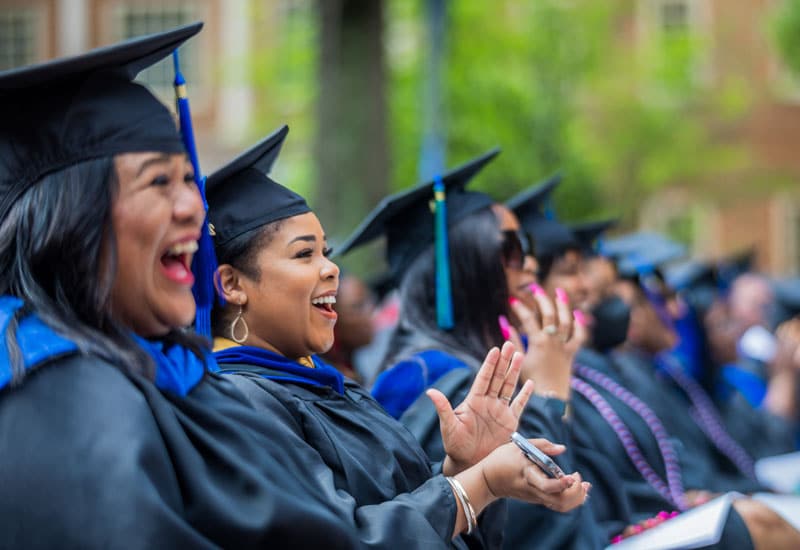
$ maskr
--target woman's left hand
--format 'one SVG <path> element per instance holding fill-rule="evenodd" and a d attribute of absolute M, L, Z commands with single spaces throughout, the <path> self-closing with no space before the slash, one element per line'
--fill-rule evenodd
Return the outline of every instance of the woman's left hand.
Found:
<path fill-rule="evenodd" d="M 440 422 L 440 429 L 446 454 L 443 470 L 446 475 L 453 475 L 477 463 L 499 446 L 508 442 L 511 434 L 516 430 L 520 416 L 533 391 L 533 382 L 526 382 L 514 399 L 523 356 L 515 351 L 514 345 L 507 341 L 500 350 L 493 348 L 489 351 L 466 398 L 457 408 L 453 409 L 447 398 L 439 390 L 431 389 L 426 392 L 436 409 Z"/>

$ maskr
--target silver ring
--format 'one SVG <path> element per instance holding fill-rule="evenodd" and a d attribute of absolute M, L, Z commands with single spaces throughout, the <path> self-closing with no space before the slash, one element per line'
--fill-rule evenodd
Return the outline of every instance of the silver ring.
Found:
<path fill-rule="evenodd" d="M 510 404 L 511 400 L 511 397 L 509 396 L 500 396 L 500 400 L 501 399 L 505 401 Z"/>
<path fill-rule="evenodd" d="M 552 336 L 552 335 L 556 335 L 558 331 L 558 329 L 556 325 L 551 324 L 544 327 L 543 326 L 543 331 L 544 333 Z"/>

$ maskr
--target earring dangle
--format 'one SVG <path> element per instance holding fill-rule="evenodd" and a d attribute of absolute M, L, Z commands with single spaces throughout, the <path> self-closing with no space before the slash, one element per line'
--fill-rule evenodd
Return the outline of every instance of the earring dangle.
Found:
<path fill-rule="evenodd" d="M 243 316 L 243 308 L 240 304 L 240 307 L 236 317 L 231 324 L 230 329 L 230 333 L 231 339 L 235 342 L 239 344 L 243 344 L 247 339 L 249 335 L 249 328 Z M 237 337 L 237 327 L 240 323 L 243 327 L 243 334 L 241 337 Z"/>

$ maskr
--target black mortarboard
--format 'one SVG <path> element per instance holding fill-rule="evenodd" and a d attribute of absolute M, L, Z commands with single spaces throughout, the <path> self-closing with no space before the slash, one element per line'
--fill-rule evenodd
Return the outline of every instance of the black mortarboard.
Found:
<path fill-rule="evenodd" d="M 671 265 L 664 270 L 665 280 L 670 287 L 675 290 L 691 290 L 699 288 L 717 288 L 717 275 L 715 266 L 709 262 L 692 259 Z"/>
<path fill-rule="evenodd" d="M 774 328 L 782 323 L 800 315 L 800 278 L 795 277 L 779 280 L 773 282 L 773 287 L 775 298 L 775 306 L 771 321 Z"/>
<path fill-rule="evenodd" d="M 342 254 L 385 235 L 387 239 L 386 254 L 392 276 L 398 281 L 414 259 L 435 241 L 434 214 L 431 207 L 434 196 L 433 189 L 436 179 L 384 198 L 349 237 L 339 249 L 337 254 Z M 480 209 L 495 203 L 487 194 L 464 189 L 470 180 L 499 153 L 499 149 L 494 149 L 440 176 L 445 188 L 447 211 L 447 225 L 450 226 Z"/>
<path fill-rule="evenodd" d="M 273 222 L 308 212 L 310 209 L 304 198 L 271 179 L 268 175 L 289 130 L 288 126 L 284 126 L 209 176 L 206 185 L 206 192 L 209 209 L 209 221 L 213 228 L 215 245 L 221 245 L 240 235 Z"/>
<path fill-rule="evenodd" d="M 130 40 L 73 57 L 56 60 L 36 65 L 0 72 L 0 219 L 5 217 L 10 207 L 25 190 L 49 173 L 83 161 L 122 153 L 152 151 L 171 153 L 183 152 L 184 148 L 172 115 L 145 87 L 132 81 L 140 71 L 165 57 L 186 40 L 200 31 L 203 23 L 195 23 L 169 31 Z"/>
<path fill-rule="evenodd" d="M 582 252 L 586 255 L 594 254 L 595 250 L 595 242 L 601 239 L 605 232 L 615 227 L 619 221 L 618 219 L 609 219 L 590 222 L 585 222 L 571 225 L 569 228 L 578 242 Z"/>
<path fill-rule="evenodd" d="M 755 266 L 757 253 L 756 248 L 749 248 L 724 258 L 718 262 L 717 267 L 721 286 L 724 288 L 729 288 L 735 279 L 741 275 L 753 271 Z"/>
<path fill-rule="evenodd" d="M 683 257 L 686 253 L 686 247 L 659 234 L 647 232 L 637 232 L 606 240 L 603 244 L 600 253 L 616 261 L 620 275 L 630 277 L 652 272 L 660 269 L 668 263 Z"/>
<path fill-rule="evenodd" d="M 579 244 L 574 235 L 567 226 L 551 217 L 546 206 L 553 191 L 561 181 L 561 175 L 557 173 L 530 189 L 522 192 L 506 202 L 507 206 L 514 211 L 523 227 L 533 238 L 536 257 L 557 256 L 570 249 L 579 249 Z"/>

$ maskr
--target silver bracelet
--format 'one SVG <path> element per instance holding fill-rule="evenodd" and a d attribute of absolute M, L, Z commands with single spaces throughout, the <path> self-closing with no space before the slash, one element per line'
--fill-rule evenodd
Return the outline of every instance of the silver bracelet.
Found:
<path fill-rule="evenodd" d="M 471 533 L 477 525 L 477 517 L 468 496 L 461 483 L 455 477 L 446 477 L 454 493 L 460 502 L 467 522 L 467 534 Z"/>

